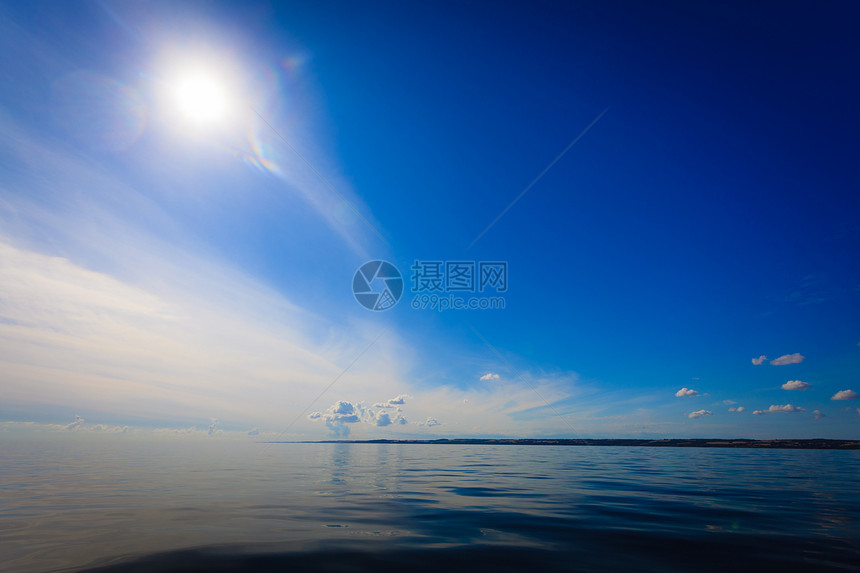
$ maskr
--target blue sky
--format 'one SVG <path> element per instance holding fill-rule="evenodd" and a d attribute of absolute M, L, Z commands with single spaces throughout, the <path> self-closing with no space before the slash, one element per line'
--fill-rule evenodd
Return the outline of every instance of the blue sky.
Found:
<path fill-rule="evenodd" d="M 0 249 L 0 428 L 11 436 L 32 432 L 125 433 L 250 438 L 497 436 L 536 437 L 857 437 L 860 422 L 860 270 L 856 172 L 858 111 L 856 8 L 846 3 L 759 3 L 500 3 L 133 3 L 85 2 L 72 5 L 9 3 L 0 8 Z M 413 310 L 409 270 L 415 261 L 507 261 L 509 280 L 502 310 Z M 351 290 L 355 269 L 374 258 L 393 262 L 406 278 L 407 292 L 393 309 L 374 313 L 358 305 Z M 229 92 L 224 121 L 194 124 L 176 108 L 175 87 L 198 72 L 210 74 Z"/>

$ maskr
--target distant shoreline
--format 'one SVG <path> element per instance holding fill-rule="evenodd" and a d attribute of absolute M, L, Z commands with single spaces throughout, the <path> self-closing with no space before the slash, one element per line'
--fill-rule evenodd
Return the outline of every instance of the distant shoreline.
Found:
<path fill-rule="evenodd" d="M 299 441 L 295 442 L 279 441 L 259 442 L 273 444 L 297 443 L 314 444 L 338 443 L 361 444 L 395 444 L 466 445 L 523 445 L 546 446 L 609 446 L 668 447 L 729 448 L 809 449 L 850 450 L 860 450 L 860 440 L 802 439 L 795 440 L 789 439 L 765 440 L 741 439 L 658 439 L 654 440 L 644 439 L 444 439 L 422 440 L 402 439 L 344 440 Z"/>

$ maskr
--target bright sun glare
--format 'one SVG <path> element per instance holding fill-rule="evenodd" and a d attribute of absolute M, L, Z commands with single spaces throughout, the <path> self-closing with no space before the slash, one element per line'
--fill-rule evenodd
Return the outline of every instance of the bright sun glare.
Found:
<path fill-rule="evenodd" d="M 197 73 L 186 76 L 174 85 L 175 96 L 180 110 L 186 117 L 199 124 L 209 124 L 216 123 L 222 120 L 226 114 L 228 106 L 228 99 L 224 88 L 213 78 L 201 73 Z"/>

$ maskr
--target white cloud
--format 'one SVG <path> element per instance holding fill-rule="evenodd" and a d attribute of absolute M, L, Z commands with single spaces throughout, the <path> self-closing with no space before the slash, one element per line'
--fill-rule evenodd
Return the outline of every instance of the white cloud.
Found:
<path fill-rule="evenodd" d="M 675 394 L 676 397 L 690 397 L 699 395 L 699 392 L 695 391 L 695 390 L 684 387 L 677 391 Z"/>
<path fill-rule="evenodd" d="M 736 401 L 734 400 L 726 399 L 728 400 L 723 400 L 722 403 L 724 405 L 732 405 L 736 404 Z"/>
<path fill-rule="evenodd" d="M 781 356 L 775 359 L 770 361 L 770 364 L 778 366 L 781 365 L 795 364 L 799 363 L 803 361 L 805 357 L 799 353 L 794 353 Z"/>
<path fill-rule="evenodd" d="M 375 427 L 386 427 L 394 425 L 404 425 L 408 423 L 401 408 L 395 406 L 404 403 L 407 395 L 402 394 L 383 403 L 377 403 L 372 407 L 368 407 L 362 402 L 352 402 L 345 400 L 339 400 L 323 412 L 313 412 L 307 417 L 311 420 L 322 419 L 331 432 L 336 436 L 348 436 L 351 432 L 350 425 L 364 424 Z"/>
<path fill-rule="evenodd" d="M 688 418 L 694 419 L 695 418 L 712 415 L 712 412 L 707 410 L 702 409 L 702 410 L 695 411 L 688 414 Z"/>
<path fill-rule="evenodd" d="M 812 411 L 815 420 L 818 420 L 824 417 L 826 417 L 824 413 L 817 409 Z"/>
<path fill-rule="evenodd" d="M 772 405 L 766 410 L 757 410 L 753 411 L 753 415 L 758 415 L 770 413 L 784 413 L 807 412 L 804 408 L 791 405 L 792 404 L 786 404 L 784 405 Z"/>
<path fill-rule="evenodd" d="M 428 417 L 425 421 L 419 423 L 418 425 L 421 426 L 432 427 L 436 426 L 440 426 L 441 424 L 438 420 L 432 417 Z"/>
<path fill-rule="evenodd" d="M 752 359 L 752 364 L 755 365 L 761 365 L 768 358 L 764 355 L 761 355 L 760 357 Z"/>
<path fill-rule="evenodd" d="M 858 394 L 854 391 L 849 389 L 839 391 L 832 396 L 830 400 L 850 400 L 858 398 Z"/>
<path fill-rule="evenodd" d="M 739 407 L 730 407 L 728 411 L 731 412 L 733 412 L 740 413 L 745 411 L 745 407 L 741 406 L 737 406 Z"/>
<path fill-rule="evenodd" d="M 488 372 L 480 377 L 480 380 L 483 381 L 499 380 L 500 379 L 500 375 L 496 373 L 492 373 Z"/>
<path fill-rule="evenodd" d="M 359 323 L 334 330 L 324 344 L 312 343 L 314 326 L 326 321 L 295 309 L 279 295 L 242 277 L 199 261 L 199 266 L 188 260 L 182 269 L 152 263 L 147 252 L 135 252 L 142 268 L 149 268 L 152 276 L 170 276 L 164 287 L 146 289 L 79 266 L 67 259 L 52 257 L 11 246 L 0 237 L 0 346 L 0 367 L 9 383 L 0 386 L 0 402 L 36 408 L 57 406 L 94 409 L 162 422 L 204 417 L 217 410 L 221 416 L 276 426 L 311 404 L 320 387 L 330 383 L 372 340 L 372 327 Z M 407 367 L 397 356 L 410 354 L 400 347 L 397 336 L 381 338 L 350 370 L 350 388 L 396 393 Z M 313 426 L 298 424 L 297 431 L 313 431 Z"/>
<path fill-rule="evenodd" d="M 791 380 L 793 381 L 788 381 L 780 386 L 785 390 L 804 390 L 809 388 L 810 386 L 808 383 L 797 380 Z"/>

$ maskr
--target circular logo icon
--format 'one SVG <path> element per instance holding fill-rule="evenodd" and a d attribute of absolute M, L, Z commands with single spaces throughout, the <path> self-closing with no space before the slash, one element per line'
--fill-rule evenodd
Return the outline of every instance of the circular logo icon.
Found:
<path fill-rule="evenodd" d="M 398 302 L 402 295 L 404 286 L 402 275 L 396 267 L 387 261 L 375 260 L 363 264 L 356 272 L 353 279 L 353 293 L 359 304 L 372 311 L 382 311 L 390 309 Z"/>

